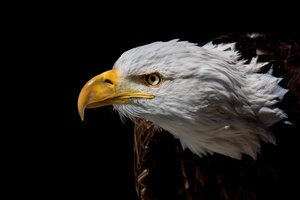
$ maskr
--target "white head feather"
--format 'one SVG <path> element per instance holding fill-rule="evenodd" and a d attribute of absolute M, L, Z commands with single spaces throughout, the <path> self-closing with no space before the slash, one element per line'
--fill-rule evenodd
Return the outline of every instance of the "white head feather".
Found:
<path fill-rule="evenodd" d="M 168 131 L 181 141 L 182 146 L 201 156 L 207 154 L 220 153 L 240 160 L 242 154 L 247 154 L 255 158 L 260 151 L 260 141 L 275 143 L 275 139 L 267 128 L 287 116 L 283 111 L 274 106 L 287 91 L 276 84 L 281 80 L 268 74 L 258 74 L 254 72 L 264 64 L 256 63 L 256 59 L 247 64 L 239 59 L 239 54 L 234 48 L 234 44 L 215 45 L 210 43 L 200 47 L 195 44 L 184 41 L 173 40 L 166 42 L 156 42 L 135 48 L 123 53 L 113 67 L 119 69 L 120 79 L 124 80 L 137 90 L 155 95 L 154 99 L 133 99 L 134 103 L 129 105 L 113 105 L 122 117 L 128 117 L 133 120 L 137 117 L 141 117 L 153 122 L 157 126 Z M 135 81 L 134 77 L 154 72 L 161 74 L 163 81 L 158 87 L 150 87 L 141 82 Z"/>

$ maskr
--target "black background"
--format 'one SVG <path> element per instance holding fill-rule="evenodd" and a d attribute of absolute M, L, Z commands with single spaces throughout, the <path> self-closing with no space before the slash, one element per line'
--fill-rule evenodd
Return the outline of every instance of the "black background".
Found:
<path fill-rule="evenodd" d="M 9 156 L 10 166 L 13 171 L 7 185 L 12 186 L 19 186 L 9 194 L 41 199 L 51 198 L 108 199 L 135 199 L 135 195 L 133 171 L 133 124 L 129 121 L 122 122 L 117 114 L 109 107 L 86 110 L 85 121 L 81 121 L 77 111 L 77 99 L 82 86 L 92 77 L 112 67 L 114 63 L 123 52 L 134 47 L 156 41 L 165 41 L 177 38 L 198 43 L 222 34 L 234 32 L 260 32 L 274 34 L 300 41 L 299 18 L 293 5 L 282 5 L 263 7 L 259 4 L 247 5 L 222 5 L 211 3 L 211 5 L 180 5 L 174 6 L 150 5 L 146 3 L 142 6 L 136 5 L 122 5 L 116 2 L 111 5 L 73 3 L 40 5 L 39 4 L 11 6 L 6 18 L 13 21 L 8 22 L 8 52 L 13 52 L 10 65 L 16 64 L 12 71 L 22 77 L 17 85 L 22 92 L 18 92 L 17 105 L 13 107 L 17 114 L 10 116 L 14 124 L 11 128 L 16 128 L 16 132 L 11 131 L 12 139 L 9 147 L 14 156 Z"/>

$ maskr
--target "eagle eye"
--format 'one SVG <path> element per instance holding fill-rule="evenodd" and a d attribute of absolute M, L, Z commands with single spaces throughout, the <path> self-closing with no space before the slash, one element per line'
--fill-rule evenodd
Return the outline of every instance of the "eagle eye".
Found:
<path fill-rule="evenodd" d="M 157 86 L 162 82 L 162 78 L 160 74 L 156 73 L 150 73 L 152 74 L 147 74 L 144 76 L 144 80 L 147 85 L 150 86 Z"/>

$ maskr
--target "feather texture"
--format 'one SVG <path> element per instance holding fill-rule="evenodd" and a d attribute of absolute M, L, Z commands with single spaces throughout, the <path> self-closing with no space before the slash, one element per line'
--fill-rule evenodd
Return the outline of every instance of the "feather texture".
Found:
<path fill-rule="evenodd" d="M 255 72 L 257 77 L 264 77 L 268 79 L 263 86 L 253 81 L 251 87 L 258 92 L 266 90 L 274 90 L 278 94 L 276 102 L 269 102 L 282 111 L 277 115 L 285 115 L 274 120 L 270 119 L 266 121 L 266 127 L 273 135 L 276 140 L 276 145 L 268 142 L 262 138 L 259 142 L 260 153 L 257 157 L 248 152 L 242 154 L 239 160 L 217 153 L 200 157 L 187 148 L 182 148 L 182 144 L 179 139 L 163 129 L 156 127 L 150 120 L 140 119 L 135 120 L 135 143 L 134 147 L 135 163 L 136 187 L 138 195 L 141 199 L 256 199 L 294 199 L 300 196 L 300 170 L 299 157 L 300 149 L 298 143 L 300 136 L 299 122 L 300 116 L 300 87 L 300 61 L 298 45 L 292 41 L 279 39 L 263 34 L 229 34 L 214 39 L 206 44 L 205 48 L 214 48 L 214 44 L 226 44 L 216 47 L 222 51 L 229 48 L 236 48 L 240 55 L 224 55 L 224 57 L 233 56 L 245 67 L 245 73 Z M 261 118 L 267 117 L 272 110 L 263 107 L 256 111 Z M 279 89 L 275 86 L 268 87 L 268 82 L 278 84 L 286 90 Z M 250 101 L 260 101 L 258 97 L 253 97 Z M 260 64 L 252 63 L 254 58 Z M 257 65 L 257 67 L 248 67 L 251 65 Z M 265 131 L 257 129 L 258 132 Z M 256 126 L 254 122 L 251 126 Z"/>

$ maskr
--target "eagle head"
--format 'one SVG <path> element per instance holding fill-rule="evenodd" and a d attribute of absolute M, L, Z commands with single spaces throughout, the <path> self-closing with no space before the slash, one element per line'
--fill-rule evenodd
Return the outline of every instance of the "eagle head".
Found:
<path fill-rule="evenodd" d="M 185 41 L 173 40 L 165 42 L 157 42 L 134 48 L 123 53 L 115 63 L 112 69 L 94 77 L 85 84 L 80 93 L 78 100 L 78 108 L 80 116 L 84 119 L 84 109 L 109 105 L 113 105 L 114 109 L 120 114 L 121 118 L 129 118 L 134 121 L 138 118 L 149 120 L 159 128 L 169 131 L 174 137 L 179 139 L 183 147 L 189 149 L 200 156 L 217 153 L 240 159 L 243 154 L 247 154 L 255 158 L 260 151 L 260 142 L 277 143 L 268 128 L 273 124 L 286 117 L 285 113 L 275 106 L 287 91 L 276 84 L 281 80 L 268 74 L 259 74 L 254 72 L 267 63 L 257 63 L 255 59 L 246 64 L 239 56 L 239 52 L 235 50 L 233 43 L 215 45 L 211 43 L 201 46 Z"/>

